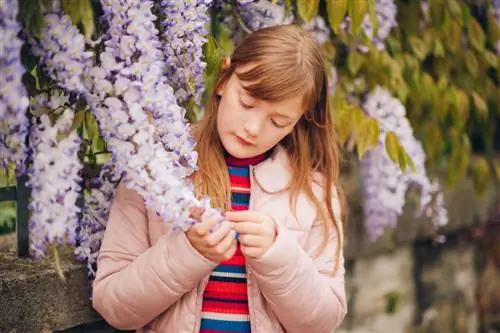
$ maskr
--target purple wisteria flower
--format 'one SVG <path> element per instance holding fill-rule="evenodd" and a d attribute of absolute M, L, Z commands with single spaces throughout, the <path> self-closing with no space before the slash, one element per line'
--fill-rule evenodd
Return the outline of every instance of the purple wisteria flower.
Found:
<path fill-rule="evenodd" d="M 45 248 L 48 243 L 55 243 L 62 244 L 67 242 L 71 244 L 75 244 L 75 235 L 80 209 L 76 204 L 81 188 L 80 183 L 81 179 L 80 172 L 82 165 L 78 156 L 81 140 L 75 131 L 68 133 L 71 127 L 74 116 L 74 112 L 71 108 L 67 108 L 53 125 L 47 114 L 41 115 L 38 122 L 35 117 L 30 136 L 30 140 L 32 152 L 32 162 L 28 171 L 29 178 L 28 185 L 31 189 L 31 201 L 29 207 L 31 211 L 31 215 L 29 223 L 31 248 L 34 256 L 38 258 L 44 256 Z"/>
<path fill-rule="evenodd" d="M 22 82 L 22 77 L 25 73 L 25 69 L 21 62 L 21 49 L 23 42 L 18 36 L 21 26 L 17 19 L 19 5 L 17 0 L 1 0 L 0 5 L 0 123 L 0 168 L 6 168 L 10 163 L 14 164 L 18 173 L 23 173 L 25 170 L 25 162 L 26 150 L 25 141 L 28 131 L 29 122 L 27 118 L 27 108 L 29 104 L 29 100 L 27 96 L 27 92 Z"/>
<path fill-rule="evenodd" d="M 500 25 L 500 0 L 492 0 L 492 7 L 491 9 L 496 20 L 496 23 L 499 27 Z M 495 46 L 497 55 L 500 55 L 500 37 L 496 42 Z"/>
<path fill-rule="evenodd" d="M 194 98 L 195 104 L 201 107 L 201 101 L 204 88 L 204 80 L 203 75 L 206 63 L 202 61 L 202 48 L 207 39 L 208 32 L 205 26 L 209 20 L 207 13 L 208 7 L 212 4 L 212 0 L 199 0 L 181 1 L 161 0 L 161 9 L 165 18 L 162 22 L 163 33 L 162 34 L 163 49 L 166 57 L 166 75 L 168 84 L 174 89 L 177 100 L 181 105 L 186 105 L 190 99 Z"/>
<path fill-rule="evenodd" d="M 71 92 L 84 93 L 83 76 L 91 62 L 94 53 L 85 51 L 85 38 L 72 23 L 70 17 L 60 11 L 54 11 L 44 13 L 44 24 L 39 42 L 30 36 L 29 40 L 32 46 L 32 50 L 35 55 L 39 57 L 50 77 L 58 83 L 61 87 L 66 89 Z"/>
<path fill-rule="evenodd" d="M 90 278 L 95 277 L 96 263 L 102 239 L 108 220 L 110 206 L 114 199 L 116 188 L 122 176 L 121 174 L 116 173 L 114 166 L 115 162 L 113 159 L 109 159 L 101 168 L 99 177 L 90 180 L 90 190 L 84 197 L 85 204 L 82 211 L 82 216 L 77 231 L 77 247 L 75 251 L 78 259 L 86 261 Z"/>
<path fill-rule="evenodd" d="M 102 3 L 109 29 L 104 51 L 100 56 L 101 65 L 92 69 L 89 74 L 92 80 L 88 82 L 88 101 L 99 122 L 101 130 L 115 158 L 118 173 L 125 173 L 124 180 L 128 187 L 135 189 L 144 199 L 146 206 L 152 208 L 166 221 L 173 222 L 174 229 L 187 229 L 194 221 L 189 218 L 189 209 L 194 206 L 210 209 L 207 199 L 200 201 L 194 196 L 193 188 L 186 178 L 196 167 L 197 156 L 194 150 L 194 141 L 190 134 L 189 125 L 185 119 L 185 110 L 178 105 L 172 88 L 165 82 L 163 60 L 158 32 L 154 26 L 155 16 L 151 13 L 152 2 L 136 0 L 103 0 Z"/>
<path fill-rule="evenodd" d="M 397 7 L 394 0 L 376 0 L 375 9 L 378 27 L 376 36 L 368 14 L 365 15 L 364 20 L 362 24 L 362 28 L 367 37 L 371 40 L 373 44 L 379 51 L 385 49 L 385 40 L 389 35 L 393 27 L 397 26 L 397 22 L 396 18 L 397 12 Z M 347 16 L 341 24 L 341 28 L 345 31 L 349 30 L 351 18 Z M 364 45 L 358 45 L 358 49 L 363 52 L 367 52 L 368 48 Z"/>
<path fill-rule="evenodd" d="M 444 201 L 438 181 L 430 181 L 426 174 L 425 165 L 425 153 L 419 141 L 414 137 L 412 128 L 406 116 L 406 111 L 402 103 L 391 95 L 385 88 L 376 87 L 368 96 L 363 106 L 366 113 L 378 121 L 380 129 L 379 145 L 365 154 L 361 161 L 361 173 L 363 181 L 363 202 L 365 225 L 369 239 L 374 241 L 381 235 L 386 227 L 396 227 L 398 217 L 402 214 L 407 190 L 410 185 L 416 185 L 421 189 L 421 195 L 417 215 L 424 214 L 432 219 L 436 227 L 446 224 L 448 220 L 447 213 L 444 207 Z M 412 159 L 416 168 L 416 172 L 408 171 L 402 172 L 398 165 L 394 164 L 390 159 L 385 148 L 385 137 L 389 131 L 394 132 Z"/>

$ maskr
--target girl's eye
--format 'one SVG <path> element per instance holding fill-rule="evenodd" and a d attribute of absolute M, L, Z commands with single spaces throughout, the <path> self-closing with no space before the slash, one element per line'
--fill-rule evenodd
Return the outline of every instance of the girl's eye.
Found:
<path fill-rule="evenodd" d="M 272 119 L 271 120 L 271 121 L 274 127 L 275 126 L 277 128 L 283 128 L 287 126 L 288 125 L 284 125 L 279 123 Z"/>
<path fill-rule="evenodd" d="M 254 107 L 254 106 L 244 103 L 241 99 L 240 101 L 240 105 L 244 107 L 246 109 L 250 109 Z"/>

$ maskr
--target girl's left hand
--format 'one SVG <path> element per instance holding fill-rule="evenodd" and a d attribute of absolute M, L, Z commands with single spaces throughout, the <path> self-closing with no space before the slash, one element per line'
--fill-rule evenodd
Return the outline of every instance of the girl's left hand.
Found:
<path fill-rule="evenodd" d="M 239 235 L 239 239 L 242 253 L 247 257 L 254 258 L 259 258 L 266 253 L 268 249 L 272 246 L 276 238 L 276 228 L 274 222 L 266 215 L 258 212 L 246 210 L 248 211 L 237 211 L 227 212 L 225 216 L 228 220 L 234 224 L 234 229 Z"/>

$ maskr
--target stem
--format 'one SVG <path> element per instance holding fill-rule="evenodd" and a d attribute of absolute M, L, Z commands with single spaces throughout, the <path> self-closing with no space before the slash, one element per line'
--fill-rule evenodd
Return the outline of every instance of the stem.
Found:
<path fill-rule="evenodd" d="M 57 248 L 56 243 L 54 243 L 52 244 L 54 260 L 55 268 L 57 274 L 64 283 L 66 280 L 64 274 L 62 270 L 60 258 Z"/>

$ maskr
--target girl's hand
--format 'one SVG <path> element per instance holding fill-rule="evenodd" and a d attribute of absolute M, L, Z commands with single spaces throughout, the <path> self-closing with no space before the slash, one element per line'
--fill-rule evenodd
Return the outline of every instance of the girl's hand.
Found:
<path fill-rule="evenodd" d="M 235 231 L 231 227 L 231 223 L 226 221 L 222 222 L 216 231 L 212 232 L 210 231 L 220 222 L 219 218 L 215 215 L 207 217 L 204 213 L 201 223 L 194 224 L 187 232 L 186 235 L 192 246 L 202 255 L 206 258 L 216 263 L 230 259 L 235 253 L 237 248 L 236 235 Z"/>
<path fill-rule="evenodd" d="M 239 239 L 241 246 L 242 253 L 247 257 L 254 258 L 261 258 L 273 244 L 276 238 L 276 230 L 274 222 L 266 215 L 255 211 L 238 211 L 236 212 L 227 212 L 225 216 L 230 222 L 234 222 L 234 230 L 240 234 Z"/>

